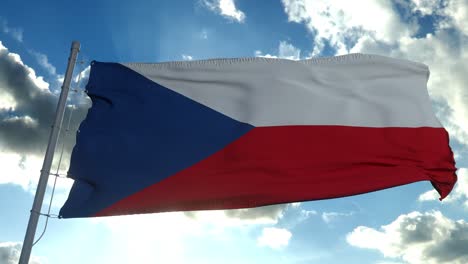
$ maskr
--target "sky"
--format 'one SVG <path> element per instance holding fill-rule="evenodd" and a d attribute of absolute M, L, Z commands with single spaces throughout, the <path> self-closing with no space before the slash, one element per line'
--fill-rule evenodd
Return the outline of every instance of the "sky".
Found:
<path fill-rule="evenodd" d="M 5 0 L 0 3 L 0 264 L 17 263 L 40 171 L 50 129 L 72 40 L 80 41 L 81 49 L 75 71 L 65 119 L 70 118 L 69 132 L 60 139 L 52 172 L 66 173 L 76 130 L 91 103 L 83 92 L 91 60 L 118 62 L 153 62 L 234 57 L 277 57 L 295 60 L 355 53 L 369 53 L 418 61 L 430 66 L 428 89 L 434 112 L 448 132 L 457 165 L 459 179 L 452 193 L 442 203 L 429 182 L 421 182 L 365 194 L 336 199 L 277 205 L 253 209 L 167 213 L 112 217 L 64 220 L 50 218 L 44 237 L 33 247 L 31 263 L 275 263 L 301 264 L 326 263 L 394 264 L 401 263 L 468 263 L 468 76 L 468 0 L 364 0 L 360 1 L 332 0 L 294 0 L 260 1 L 236 0 L 88 1 L 23 1 Z M 50 196 L 55 177 L 51 177 L 42 212 L 56 214 L 65 200 L 72 182 L 68 179 L 58 178 L 52 205 Z M 38 227 L 38 235 L 43 231 L 45 222 L 43 216 Z"/>

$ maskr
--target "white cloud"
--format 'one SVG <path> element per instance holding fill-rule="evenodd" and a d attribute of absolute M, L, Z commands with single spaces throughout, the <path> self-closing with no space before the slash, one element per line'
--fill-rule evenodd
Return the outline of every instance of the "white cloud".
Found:
<path fill-rule="evenodd" d="M 336 212 L 323 212 L 321 216 L 324 222 L 329 223 L 330 223 L 344 217 L 352 216 L 355 213 L 353 212 L 344 213 Z"/>
<path fill-rule="evenodd" d="M 463 204 L 468 209 L 468 168 L 460 168 L 457 173 L 458 179 L 456 185 L 452 191 L 442 202 L 450 203 L 459 202 Z M 418 199 L 420 201 L 431 201 L 438 200 L 439 196 L 435 190 L 430 190 L 420 195 Z"/>
<path fill-rule="evenodd" d="M 353 39 L 357 39 L 365 35 L 370 35 L 390 43 L 394 43 L 402 37 L 412 35 L 417 29 L 404 24 L 394 9 L 390 1 L 380 0 L 368 0 L 362 1 L 357 5 L 351 1 L 333 0 L 282 0 L 283 5 L 289 21 L 297 23 L 304 23 L 307 27 L 314 35 L 314 42 L 315 46 L 311 54 L 312 56 L 316 56 L 322 52 L 327 41 L 338 50 L 338 54 L 348 53 L 347 41 Z"/>
<path fill-rule="evenodd" d="M 259 237 L 257 241 L 260 246 L 266 246 L 275 249 L 279 249 L 287 246 L 292 236 L 291 232 L 284 228 L 266 227 L 267 228 L 263 228 L 261 236 Z"/>
<path fill-rule="evenodd" d="M 14 242 L 0 242 L 0 264 L 16 264 L 18 263 L 21 251 L 22 243 Z M 30 259 L 29 264 L 38 264 L 45 263 L 43 259 L 35 256 L 31 256 Z"/>
<path fill-rule="evenodd" d="M 423 16 L 427 15 L 431 15 L 437 12 L 441 6 L 443 1 L 439 0 L 413 0 L 411 1 L 410 2 L 410 7 L 413 13 L 414 12 L 419 11 Z"/>
<path fill-rule="evenodd" d="M 6 34 L 10 35 L 12 38 L 19 42 L 23 42 L 23 29 L 21 28 L 16 28 L 8 26 L 8 22 L 0 17 L 0 30 Z"/>
<path fill-rule="evenodd" d="M 320 216 L 318 212 L 315 210 L 311 210 L 303 209 L 300 202 L 296 203 L 290 203 L 285 209 L 283 213 L 289 217 L 282 219 L 281 218 L 281 223 L 288 227 L 290 229 L 292 229 L 298 225 L 303 223 L 316 216 Z"/>
<path fill-rule="evenodd" d="M 299 212 L 299 214 L 294 220 L 292 223 L 292 227 L 293 226 L 297 224 L 298 224 L 307 220 L 313 216 L 319 215 L 318 214 L 318 212 L 314 210 L 309 210 L 301 209 Z M 291 207 L 294 208 L 299 208 L 297 207 Z"/>
<path fill-rule="evenodd" d="M 419 201 L 433 201 L 438 200 L 440 196 L 437 192 L 436 190 L 430 190 L 420 195 L 418 198 Z M 453 195 L 453 193 L 451 193 L 449 197 Z"/>
<path fill-rule="evenodd" d="M 16 102 L 13 96 L 4 92 L 5 91 L 0 90 L 0 111 L 6 111 L 11 109 L 13 111 L 16 106 Z"/>
<path fill-rule="evenodd" d="M 442 263 L 459 264 L 468 263 L 468 228 L 468 223 L 463 220 L 455 221 L 446 217 L 438 211 L 424 213 L 416 212 L 401 215 L 389 225 L 382 226 L 379 230 L 363 226 L 359 226 L 346 236 L 347 242 L 353 246 L 361 248 L 379 250 L 386 258 L 399 258 L 409 263 L 416 264 L 444 264 Z"/>
<path fill-rule="evenodd" d="M 206 7 L 212 11 L 221 15 L 229 19 L 240 23 L 244 22 L 245 18 L 245 14 L 240 10 L 237 9 L 234 0 L 202 0 L 202 2 Z"/>
<path fill-rule="evenodd" d="M 57 74 L 55 66 L 54 66 L 48 61 L 48 57 L 44 54 L 32 50 L 28 51 L 35 57 L 39 65 L 48 71 L 48 73 L 52 75 L 56 75 Z"/>
<path fill-rule="evenodd" d="M 466 36 L 468 36 L 468 0 L 450 0 L 448 1 L 442 1 L 447 3 L 446 4 L 445 8 L 440 8 L 439 12 L 448 19 L 443 22 L 450 24 L 443 26 L 449 27 L 453 26 L 458 30 L 462 32 Z"/>
<path fill-rule="evenodd" d="M 276 55 L 267 54 L 263 54 L 263 52 L 259 50 L 257 50 L 254 53 L 256 58 L 257 57 L 272 58 L 278 58 L 278 56 Z"/>
<path fill-rule="evenodd" d="M 193 57 L 189 55 L 183 54 L 182 55 L 182 59 L 185 60 L 190 60 L 188 61 L 193 60 Z"/>
<path fill-rule="evenodd" d="M 301 50 L 293 45 L 285 41 L 280 41 L 278 48 L 278 55 L 264 54 L 259 50 L 255 51 L 255 56 L 257 57 L 274 58 L 278 58 L 294 60 L 300 60 Z"/>
<path fill-rule="evenodd" d="M 0 167 L 2 172 L 0 175 L 0 184 L 12 184 L 21 186 L 26 191 L 32 194 L 35 192 L 39 178 L 43 161 L 43 157 L 28 155 L 22 155 L 17 153 L 7 152 L 0 152 Z M 68 193 L 72 184 L 72 180 L 68 179 L 58 178 L 53 203 L 53 207 L 61 207 L 64 203 L 68 196 Z M 50 194 L 48 191 L 44 200 L 45 204 L 49 204 Z M 51 187 L 53 183 L 54 176 L 49 176 L 48 186 Z M 53 170 L 54 174 L 57 171 Z M 64 171 L 60 172 L 64 174 Z"/>
<path fill-rule="evenodd" d="M 301 215 L 307 218 L 311 216 L 319 214 L 316 212 L 318 211 L 312 210 L 306 210 L 302 209 L 301 211 Z"/>
<path fill-rule="evenodd" d="M 295 203 L 291 203 L 291 207 L 294 208 L 299 208 L 301 206 L 301 202 L 293 202 Z"/>
<path fill-rule="evenodd" d="M 50 80 L 50 84 L 47 82 L 47 87 L 53 92 L 55 96 L 59 96 L 64 79 L 64 75 L 58 74 L 55 66 L 50 63 L 48 57 L 44 54 L 33 50 L 29 50 L 29 53 L 35 58 L 39 65 L 41 67 L 46 70 L 49 75 L 47 80 Z M 86 84 L 89 77 L 90 70 L 90 66 L 88 65 L 72 78 L 72 82 L 70 86 L 71 90 L 72 89 L 76 88 L 81 85 Z M 83 62 L 77 62 L 75 66 L 75 71 L 80 66 L 82 66 Z M 43 77 L 38 77 L 42 80 L 43 80 Z"/>
<path fill-rule="evenodd" d="M 281 41 L 279 45 L 279 52 L 278 56 L 281 58 L 289 59 L 294 60 L 299 60 L 300 58 L 300 49 L 297 48 L 291 44 L 284 41 Z"/>

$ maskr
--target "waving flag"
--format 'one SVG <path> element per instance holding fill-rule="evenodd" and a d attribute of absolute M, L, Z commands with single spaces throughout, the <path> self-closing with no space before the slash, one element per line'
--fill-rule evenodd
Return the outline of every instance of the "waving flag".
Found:
<path fill-rule="evenodd" d="M 374 55 L 352 54 L 342 56 L 298 61 L 264 58 L 225 59 L 149 64 L 132 63 L 128 64 L 93 62 L 87 89 L 93 103 L 77 134 L 77 142 L 72 154 L 69 174 L 75 181 L 68 198 L 59 215 L 65 218 L 101 216 L 191 210 L 246 208 L 281 203 L 333 198 L 359 194 L 426 180 L 431 182 L 443 199 L 450 192 L 456 180 L 455 166 L 447 132 L 433 114 L 426 86 L 430 71 L 424 64 Z"/>

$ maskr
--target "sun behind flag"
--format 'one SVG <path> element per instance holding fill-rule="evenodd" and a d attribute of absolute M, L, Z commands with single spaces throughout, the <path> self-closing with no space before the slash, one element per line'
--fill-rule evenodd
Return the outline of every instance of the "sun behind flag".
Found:
<path fill-rule="evenodd" d="M 428 66 L 416 62 L 366 54 L 351 54 L 342 56 L 296 61 L 266 58 L 224 59 L 146 64 L 137 63 L 127 64 L 93 62 L 87 89 L 93 104 L 81 125 L 71 159 L 69 174 L 75 181 L 68 198 L 60 212 L 62 218 L 103 216 L 190 210 L 247 208 L 273 204 L 343 197 L 428 180 L 444 199 L 456 183 L 456 170 L 447 132 L 433 114 L 426 86 L 429 74 Z"/>

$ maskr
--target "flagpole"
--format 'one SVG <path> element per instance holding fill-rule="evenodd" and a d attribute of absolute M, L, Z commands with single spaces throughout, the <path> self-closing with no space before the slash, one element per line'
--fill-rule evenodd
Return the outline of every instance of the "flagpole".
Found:
<path fill-rule="evenodd" d="M 66 72 L 62 87 L 62 88 L 58 103 L 54 123 L 50 135 L 38 184 L 26 232 L 25 236 L 19 261 L 19 264 L 28 264 L 30 257 L 35 235 L 36 230 L 45 193 L 49 176 L 54 154 L 58 139 L 60 128 L 62 124 L 65 108 L 73 72 L 79 50 L 80 50 L 80 43 L 76 41 L 72 41 L 71 50 Z"/>

